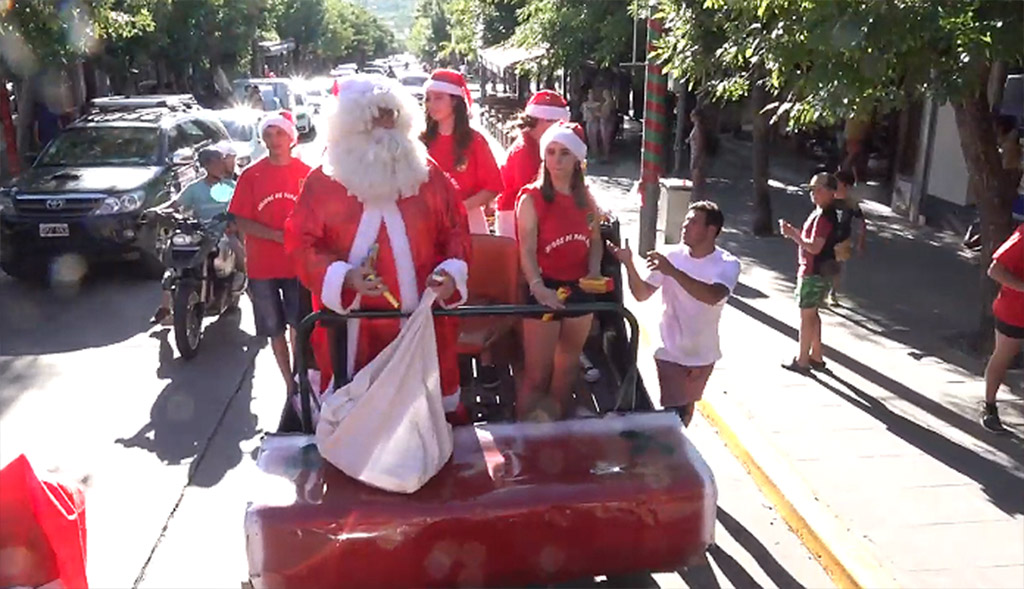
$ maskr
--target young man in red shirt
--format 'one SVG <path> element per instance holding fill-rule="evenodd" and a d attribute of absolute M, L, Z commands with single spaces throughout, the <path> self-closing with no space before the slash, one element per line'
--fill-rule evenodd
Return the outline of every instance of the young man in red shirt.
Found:
<path fill-rule="evenodd" d="M 289 349 L 289 339 L 294 349 L 295 328 L 300 320 L 300 292 L 294 266 L 286 254 L 283 243 L 285 222 L 294 208 L 303 183 L 311 168 L 290 153 L 297 140 L 297 132 L 291 112 L 281 111 L 271 114 L 260 123 L 261 135 L 269 152 L 267 156 L 246 168 L 239 178 L 229 210 L 235 216 L 239 229 L 244 232 L 249 283 L 249 295 L 253 305 L 257 336 L 270 338 L 273 353 L 290 392 L 294 387 Z M 289 338 L 285 339 L 285 327 L 290 325 Z"/>
<path fill-rule="evenodd" d="M 987 275 L 1001 285 L 999 293 L 993 304 L 993 312 L 995 320 L 995 348 L 985 370 L 986 385 L 985 402 L 980 418 L 982 425 L 990 431 L 997 433 L 1007 433 L 999 417 L 995 401 L 996 395 L 1014 358 L 1021 352 L 1024 341 L 1024 225 L 1020 225 L 993 255 Z"/>

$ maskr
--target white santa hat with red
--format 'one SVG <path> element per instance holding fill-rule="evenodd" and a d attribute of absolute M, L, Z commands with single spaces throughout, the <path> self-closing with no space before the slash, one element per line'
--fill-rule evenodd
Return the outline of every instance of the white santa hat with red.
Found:
<path fill-rule="evenodd" d="M 533 95 L 528 102 L 525 108 L 525 114 L 539 119 L 550 120 L 563 120 L 568 121 L 570 117 L 570 113 L 567 102 L 559 93 L 552 90 L 541 90 Z"/>
<path fill-rule="evenodd" d="M 472 101 L 466 80 L 460 72 L 448 69 L 438 69 L 433 72 L 428 80 L 424 84 L 424 92 L 434 91 L 444 93 L 463 98 L 468 108 L 472 105 Z"/>
<path fill-rule="evenodd" d="M 270 114 L 261 120 L 259 129 L 261 137 L 267 128 L 271 126 L 277 126 L 285 130 L 291 138 L 293 144 L 298 142 L 298 133 L 293 114 L 287 110 L 282 110 Z"/>
<path fill-rule="evenodd" d="M 553 142 L 560 143 L 570 150 L 581 162 L 585 161 L 587 153 L 584 130 L 579 124 L 566 121 L 559 121 L 548 128 L 544 133 L 539 141 L 542 158 L 546 158 L 547 146 Z"/>

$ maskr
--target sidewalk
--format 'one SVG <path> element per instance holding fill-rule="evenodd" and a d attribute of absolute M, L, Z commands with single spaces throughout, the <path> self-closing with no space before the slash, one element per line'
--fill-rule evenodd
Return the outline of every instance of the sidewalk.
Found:
<path fill-rule="evenodd" d="M 723 357 L 710 380 L 705 398 L 711 406 L 729 406 L 771 447 L 757 450 L 775 453 L 817 500 L 847 528 L 854 544 L 904 587 L 1020 587 L 1024 582 L 1024 406 L 1020 391 L 1000 397 L 1001 411 L 1014 436 L 996 437 L 982 429 L 975 419 L 984 384 L 979 375 L 983 362 L 963 352 L 963 335 L 973 326 L 980 275 L 975 261 L 962 253 L 955 236 L 910 226 L 877 203 L 866 203 L 870 226 L 866 257 L 849 263 L 843 307 L 825 312 L 823 332 L 831 374 L 806 379 L 779 367 L 795 353 L 798 318 L 792 295 L 796 266 L 795 245 L 780 238 L 757 239 L 750 235 L 750 145 L 723 138 L 723 148 L 713 168 L 711 193 L 724 211 L 728 228 L 719 243 L 744 261 L 742 279 L 722 318 Z M 775 215 L 798 224 L 811 209 L 807 196 L 795 186 L 808 179 L 813 162 L 772 152 L 772 196 Z M 623 219 L 623 236 L 636 236 L 638 203 L 626 193 L 637 172 L 632 160 L 590 169 L 598 198 Z M 650 326 L 646 354 L 657 344 L 658 301 L 633 306 L 643 326 Z M 656 374 L 644 371 L 645 383 L 656 391 Z M 834 547 L 838 553 L 850 555 L 851 547 Z"/>

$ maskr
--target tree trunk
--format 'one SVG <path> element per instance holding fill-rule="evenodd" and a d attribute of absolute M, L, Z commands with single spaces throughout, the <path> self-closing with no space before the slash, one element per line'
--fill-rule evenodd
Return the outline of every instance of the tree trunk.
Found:
<path fill-rule="evenodd" d="M 21 163 L 18 156 L 17 139 L 17 133 L 13 122 L 10 96 L 7 90 L 7 79 L 0 77 L 0 125 L 2 125 L 2 129 L 7 160 L 7 168 L 12 176 L 17 175 L 21 169 Z"/>
<path fill-rule="evenodd" d="M 762 112 L 767 105 L 767 93 L 761 84 L 754 84 L 752 91 L 751 98 L 753 112 L 753 145 L 752 150 L 753 160 L 752 165 L 755 215 L 753 219 L 752 232 L 757 236 L 768 236 L 774 234 L 774 225 L 768 181 L 769 177 L 769 114 Z"/>
<path fill-rule="evenodd" d="M 985 87 L 982 85 L 976 93 L 961 101 L 953 103 L 955 118 L 968 174 L 968 190 L 977 204 L 980 217 L 980 233 L 982 242 L 981 277 L 981 296 L 979 314 L 979 339 L 981 351 L 990 352 L 994 336 L 991 306 L 998 291 L 998 285 L 986 275 L 993 251 L 1010 235 L 1012 228 L 1012 207 L 1014 195 L 1013 174 L 1003 168 L 997 146 L 997 141 Z"/>

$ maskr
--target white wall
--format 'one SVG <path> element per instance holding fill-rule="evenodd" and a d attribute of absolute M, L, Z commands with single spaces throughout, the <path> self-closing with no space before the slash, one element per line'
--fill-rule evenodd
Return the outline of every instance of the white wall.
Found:
<path fill-rule="evenodd" d="M 931 147 L 932 151 L 927 190 L 930 195 L 958 205 L 972 204 L 973 200 L 969 198 L 967 193 L 968 175 L 960 144 L 959 136 L 952 106 L 947 103 L 939 107 L 936 116 L 934 140 Z"/>

